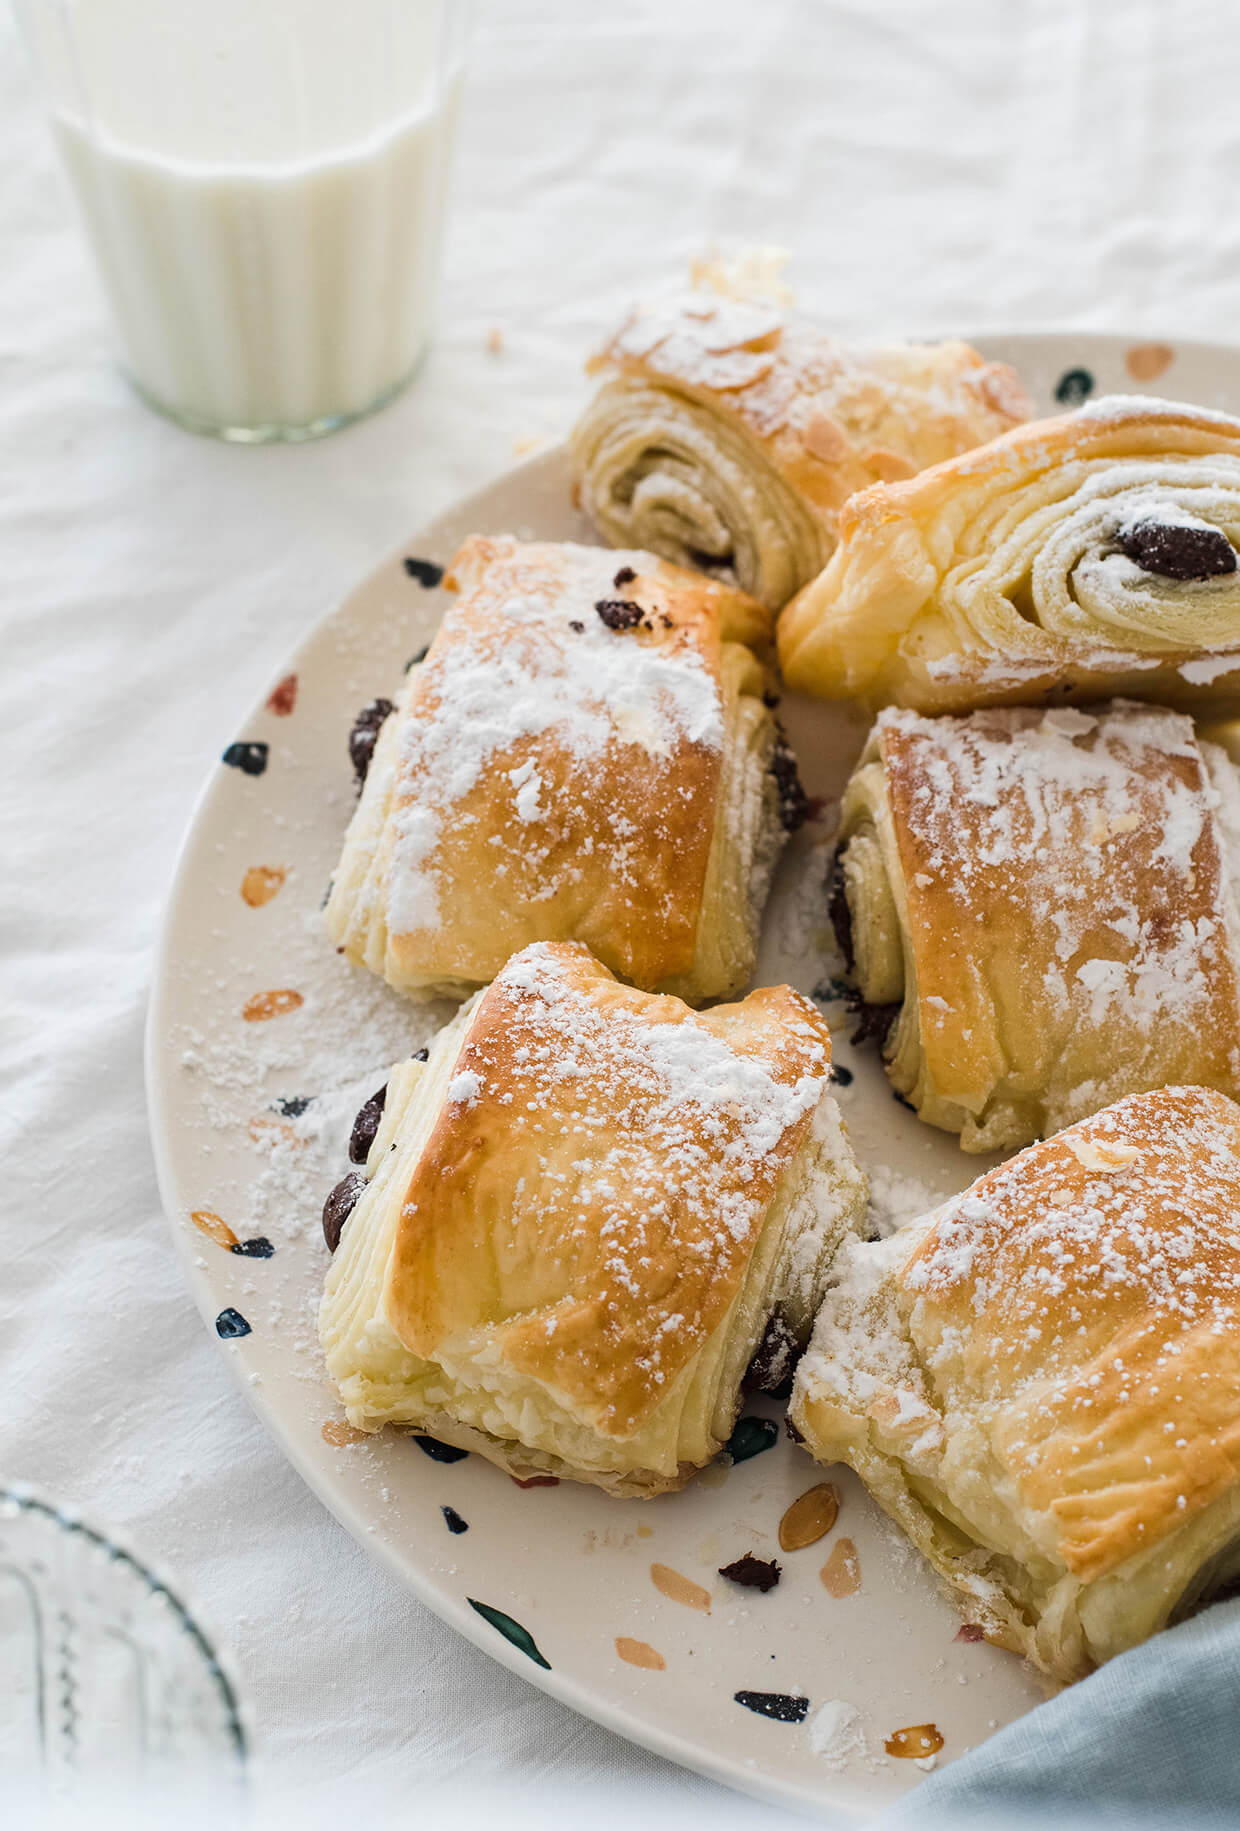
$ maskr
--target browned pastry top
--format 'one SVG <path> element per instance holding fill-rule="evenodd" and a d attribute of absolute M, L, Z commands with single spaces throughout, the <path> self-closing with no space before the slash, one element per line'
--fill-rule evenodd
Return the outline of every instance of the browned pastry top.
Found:
<path fill-rule="evenodd" d="M 496 1362 L 559 1390 L 572 1410 L 602 1434 L 623 1437 L 637 1431 L 719 1326 L 739 1292 L 779 1178 L 805 1137 L 830 1072 L 830 1034 L 812 1004 L 788 987 L 767 988 L 699 1015 L 677 1000 L 624 987 L 576 944 L 538 944 L 517 955 L 479 999 L 441 1112 L 409 1183 L 388 1275 L 386 1313 L 406 1347 L 429 1360 L 474 1330 L 489 1328 Z"/>

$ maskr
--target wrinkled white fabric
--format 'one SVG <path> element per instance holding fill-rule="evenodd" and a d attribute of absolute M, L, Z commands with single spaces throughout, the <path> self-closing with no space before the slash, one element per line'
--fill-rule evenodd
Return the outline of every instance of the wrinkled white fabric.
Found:
<path fill-rule="evenodd" d="M 712 235 L 778 242 L 795 249 L 797 290 L 847 332 L 1070 326 L 1228 337 L 1239 269 L 1237 47 L 1216 6 L 1071 0 L 996 6 L 989 0 L 631 0 L 616 9 L 569 0 L 489 0 L 481 8 L 464 115 L 437 345 L 412 390 L 379 417 L 312 447 L 241 450 L 186 436 L 137 405 L 111 365 L 108 327 L 7 13 L 0 27 L 0 742 L 4 1263 L 0 1279 L 0 1468 L 117 1527 L 176 1574 L 233 1649 L 259 1739 L 274 1763 L 312 1755 L 340 1772 L 389 1766 L 403 1788 L 458 1772 L 627 1787 L 655 1774 L 684 1791 L 710 1790 L 577 1717 L 463 1643 L 370 1562 L 304 1488 L 243 1403 L 185 1293 L 158 1203 L 146 1133 L 140 1044 L 153 941 L 178 842 L 202 778 L 292 644 L 381 555 L 430 514 L 510 464 L 515 441 L 563 434 L 583 393 L 580 358 L 637 288 L 673 279 Z"/>

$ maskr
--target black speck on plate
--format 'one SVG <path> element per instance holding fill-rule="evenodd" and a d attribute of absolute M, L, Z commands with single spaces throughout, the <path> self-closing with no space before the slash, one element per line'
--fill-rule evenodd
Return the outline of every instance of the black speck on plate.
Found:
<path fill-rule="evenodd" d="M 775 1420 L 749 1415 L 739 1420 L 725 1448 L 734 1463 L 743 1462 L 771 1448 L 778 1438 L 779 1428 Z"/>
<path fill-rule="evenodd" d="M 1054 390 L 1056 400 L 1065 406 L 1079 406 L 1094 392 L 1095 382 L 1092 373 L 1084 368 L 1075 368 L 1067 371 L 1062 375 Z"/>
<path fill-rule="evenodd" d="M 313 1096 L 278 1097 L 274 1103 L 275 1108 L 286 1118 L 296 1118 L 302 1115 L 308 1108 L 311 1103 Z"/>
<path fill-rule="evenodd" d="M 446 1444 L 427 1435 L 413 1434 L 413 1440 L 424 1453 L 433 1460 L 445 1464 L 454 1463 L 467 1457 L 468 1451 L 457 1446 Z"/>
<path fill-rule="evenodd" d="M 846 1087 L 852 1084 L 854 1077 L 853 1071 L 839 1063 L 833 1063 L 831 1070 L 831 1080 L 836 1084 L 842 1087 Z"/>
<path fill-rule="evenodd" d="M 215 1323 L 217 1334 L 222 1340 L 238 1339 L 248 1335 L 251 1331 L 251 1327 L 247 1320 L 234 1308 L 229 1307 L 219 1312 Z"/>
<path fill-rule="evenodd" d="M 456 1510 L 450 1506 L 445 1505 L 440 1508 L 450 1534 L 459 1535 L 469 1530 L 468 1524 Z"/>
<path fill-rule="evenodd" d="M 414 556 L 405 556 L 403 563 L 406 574 L 427 589 L 437 588 L 441 583 L 444 576 L 444 567 L 432 561 Z"/>
<path fill-rule="evenodd" d="M 261 776 L 266 770 L 268 764 L 269 746 L 265 741 L 236 741 L 228 746 L 222 754 L 222 763 L 251 776 Z"/>
<path fill-rule="evenodd" d="M 228 1249 L 234 1254 L 248 1258 L 269 1259 L 274 1256 L 274 1246 L 264 1235 L 236 1241 Z"/>
<path fill-rule="evenodd" d="M 775 1721 L 791 1723 L 801 1723 L 808 1713 L 810 1699 L 802 1696 L 759 1691 L 741 1690 L 734 1694 L 734 1701 L 757 1714 Z"/>

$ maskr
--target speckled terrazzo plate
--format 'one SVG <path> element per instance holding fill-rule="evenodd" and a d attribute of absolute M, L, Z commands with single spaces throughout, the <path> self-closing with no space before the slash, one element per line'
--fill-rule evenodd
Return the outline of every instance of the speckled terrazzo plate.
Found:
<path fill-rule="evenodd" d="M 570 504 L 567 458 L 561 449 L 527 463 L 415 535 L 307 639 L 213 770 L 185 842 L 157 962 L 146 1049 L 151 1121 L 164 1204 L 198 1305 L 250 1400 L 305 1479 L 347 1529 L 456 1629 L 519 1673 L 622 1735 L 738 1787 L 845 1822 L 869 1815 L 919 1779 L 931 1759 L 951 1760 L 1041 1699 L 1043 1686 L 1016 1658 L 966 1638 L 924 1566 L 845 1470 L 830 1472 L 839 1517 L 817 1497 L 788 1518 L 790 1506 L 825 1477 L 779 1427 L 779 1404 L 753 1401 L 727 1455 L 684 1492 L 644 1504 L 565 1483 L 519 1484 L 473 1456 L 400 1435 L 362 1439 L 347 1426 L 320 1364 L 313 1315 L 326 1260 L 319 1219 L 324 1194 L 343 1173 L 349 1124 L 358 1106 L 452 1009 L 409 1005 L 336 957 L 321 927 L 320 906 L 354 800 L 345 739 L 357 707 L 388 689 L 429 638 L 444 607 L 437 574 L 465 534 L 508 531 L 530 538 L 592 538 Z M 789 848 L 766 919 L 758 982 L 790 981 L 818 997 L 835 1030 L 840 1102 L 883 1217 L 904 1220 L 986 1168 L 897 1106 L 875 1057 L 851 1050 L 830 981 L 835 968 L 821 895 L 832 808 L 865 729 L 845 711 L 787 698 L 782 711 L 821 814 Z M 1240 350 L 1083 335 L 980 339 L 986 354 L 1014 362 L 1044 408 L 1105 392 L 1160 392 L 1200 404 L 1240 410 Z M 782 1581 L 768 1593 L 733 1586 L 718 1568 L 748 1553 L 782 1563 Z M 929 1724 L 935 1735 L 896 1735 Z"/>

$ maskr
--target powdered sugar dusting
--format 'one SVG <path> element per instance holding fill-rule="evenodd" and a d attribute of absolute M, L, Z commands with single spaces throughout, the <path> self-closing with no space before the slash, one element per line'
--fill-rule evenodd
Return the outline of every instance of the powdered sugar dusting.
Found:
<path fill-rule="evenodd" d="M 652 631 L 612 629 L 594 607 L 624 593 L 614 584 L 618 570 L 650 573 L 662 564 L 648 554 L 571 546 L 528 548 L 496 541 L 488 564 L 448 613 L 429 655 L 414 675 L 402 728 L 394 793 L 394 846 L 388 878 L 387 921 L 392 934 L 409 934 L 438 925 L 437 850 L 447 825 L 472 819 L 464 804 L 496 764 L 510 786 L 516 830 L 554 821 L 557 800 L 588 801 L 589 782 L 610 750 L 631 745 L 658 762 L 675 794 L 672 763 L 686 745 L 718 754 L 723 742 L 722 702 L 717 679 L 696 627 L 652 616 Z M 544 738 L 552 741 L 562 780 L 552 781 L 538 755 L 518 754 Z M 625 851 L 624 833 L 614 834 L 617 858 Z"/>
<path fill-rule="evenodd" d="M 606 1415 L 628 1428 L 704 1340 L 739 1287 L 780 1178 L 828 1100 L 830 1039 L 811 1003 L 786 987 L 754 993 L 743 1006 L 700 1015 L 677 1001 L 622 989 L 576 944 L 535 944 L 516 955 L 481 998 L 456 1063 L 453 1089 L 475 1077 L 481 1095 L 471 1110 L 453 1109 L 442 1162 L 434 1151 L 420 1163 L 414 1200 L 432 1207 L 476 1130 L 481 1149 L 502 1137 L 512 1183 L 513 1234 L 527 1227 L 546 1243 L 564 1299 L 516 1321 L 505 1354 L 537 1353 L 541 1377 L 589 1386 Z M 781 1240 L 770 1303 L 795 1284 L 798 1314 L 812 1313 L 826 1267 L 812 1241 Z M 865 1189 L 837 1123 L 815 1132 L 819 1157 L 836 1161 L 847 1196 L 832 1211 L 820 1190 L 814 1227 L 840 1229 L 859 1210 Z M 582 1344 L 579 1304 L 588 1307 L 590 1348 Z"/>
<path fill-rule="evenodd" d="M 1220 998 L 1235 1003 L 1222 861 L 1209 784 L 1190 720 L 1165 709 L 1120 702 L 1096 713 L 1002 709 L 959 718 L 922 719 L 904 711 L 880 717 L 890 791 L 917 855 L 918 872 L 909 893 L 916 900 L 924 882 L 943 920 L 949 903 L 969 928 L 982 912 L 1021 911 L 1020 921 L 1051 936 L 1043 989 L 1056 1010 L 1099 1027 L 1118 1011 L 1125 1021 L 1148 1031 L 1174 1010 L 1184 1022 L 1218 1024 Z"/>

